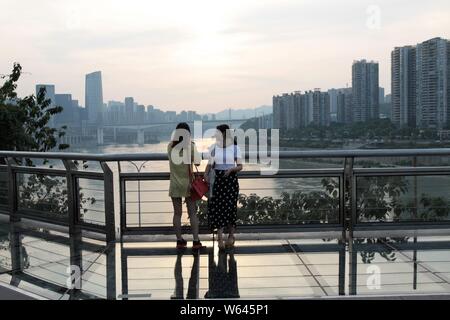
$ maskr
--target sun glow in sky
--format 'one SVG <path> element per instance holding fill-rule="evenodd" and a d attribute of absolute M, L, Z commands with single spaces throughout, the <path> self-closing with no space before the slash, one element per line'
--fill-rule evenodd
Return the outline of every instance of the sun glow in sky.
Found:
<path fill-rule="evenodd" d="M 13 62 L 20 62 L 26 72 L 20 85 L 19 94 L 32 94 L 36 83 L 55 83 L 57 93 L 70 93 L 84 105 L 84 74 L 101 69 L 103 76 L 104 100 L 123 100 L 125 96 L 133 96 L 140 104 L 152 104 L 166 110 L 196 109 L 200 112 L 219 111 L 228 108 L 247 108 L 271 103 L 272 95 L 297 90 L 351 86 L 351 65 L 353 60 L 363 58 L 380 62 L 380 84 L 390 91 L 390 53 L 393 47 L 417 43 L 436 36 L 450 38 L 450 2 L 446 0 L 415 1 L 407 0 L 229 0 L 225 1 L 207 0 L 130 0 L 126 1 L 112 0 L 50 0 L 32 1 L 0 0 L 1 15 L 0 30 L 0 73 L 4 74 L 11 70 Z"/>

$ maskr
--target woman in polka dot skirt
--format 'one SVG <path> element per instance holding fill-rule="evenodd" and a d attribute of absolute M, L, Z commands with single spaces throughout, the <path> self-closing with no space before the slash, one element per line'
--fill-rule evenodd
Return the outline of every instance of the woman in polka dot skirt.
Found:
<path fill-rule="evenodd" d="M 229 126 L 224 124 L 217 127 L 216 139 L 216 143 L 210 147 L 210 157 L 209 162 L 205 170 L 205 180 L 210 182 L 210 177 L 213 172 L 215 178 L 211 186 L 212 192 L 208 200 L 208 220 L 209 226 L 212 231 L 217 230 L 219 249 L 223 250 L 227 247 L 233 247 L 235 242 L 235 233 L 237 214 L 237 204 L 239 192 L 239 186 L 237 173 L 243 169 L 241 152 L 231 133 Z M 228 237 L 225 243 L 223 237 L 224 228 L 228 228 Z"/>

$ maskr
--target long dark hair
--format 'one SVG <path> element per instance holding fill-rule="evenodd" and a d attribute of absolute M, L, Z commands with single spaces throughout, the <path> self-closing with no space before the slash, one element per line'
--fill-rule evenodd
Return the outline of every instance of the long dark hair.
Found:
<path fill-rule="evenodd" d="M 228 135 L 232 135 L 231 134 L 230 128 L 228 124 L 223 124 L 219 125 L 215 128 L 222 134 L 223 142 L 223 147 L 226 147 L 226 141 L 228 137 Z M 234 145 L 237 145 L 237 141 L 236 136 L 233 140 Z"/>
<path fill-rule="evenodd" d="M 180 122 L 182 123 L 178 123 L 177 127 L 176 125 L 176 130 L 182 129 L 188 131 L 190 135 L 191 131 L 189 125 L 185 122 Z M 172 147 L 174 147 L 183 141 L 183 136 L 179 135 L 178 138 L 178 140 L 172 140 Z M 176 134 L 173 138 L 174 139 L 176 138 Z"/>

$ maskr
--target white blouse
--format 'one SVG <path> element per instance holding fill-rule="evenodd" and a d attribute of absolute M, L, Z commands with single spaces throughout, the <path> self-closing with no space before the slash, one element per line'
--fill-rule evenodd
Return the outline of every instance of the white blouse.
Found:
<path fill-rule="evenodd" d="M 215 144 L 209 148 L 210 159 L 209 157 L 209 164 L 214 166 L 214 170 L 227 170 L 236 166 L 236 161 L 242 159 L 241 151 L 238 145 L 231 144 L 225 148 L 220 147 Z"/>

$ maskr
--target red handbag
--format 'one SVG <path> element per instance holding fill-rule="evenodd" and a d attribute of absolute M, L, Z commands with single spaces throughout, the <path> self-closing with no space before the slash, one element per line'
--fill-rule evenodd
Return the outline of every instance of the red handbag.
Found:
<path fill-rule="evenodd" d="M 208 184 L 204 179 L 204 178 L 200 176 L 196 176 L 193 180 L 191 184 L 190 194 L 190 198 L 195 201 L 198 200 L 202 199 L 204 195 L 208 192 L 209 188 Z M 196 166 L 196 168 L 198 174 L 198 170 Z"/>

